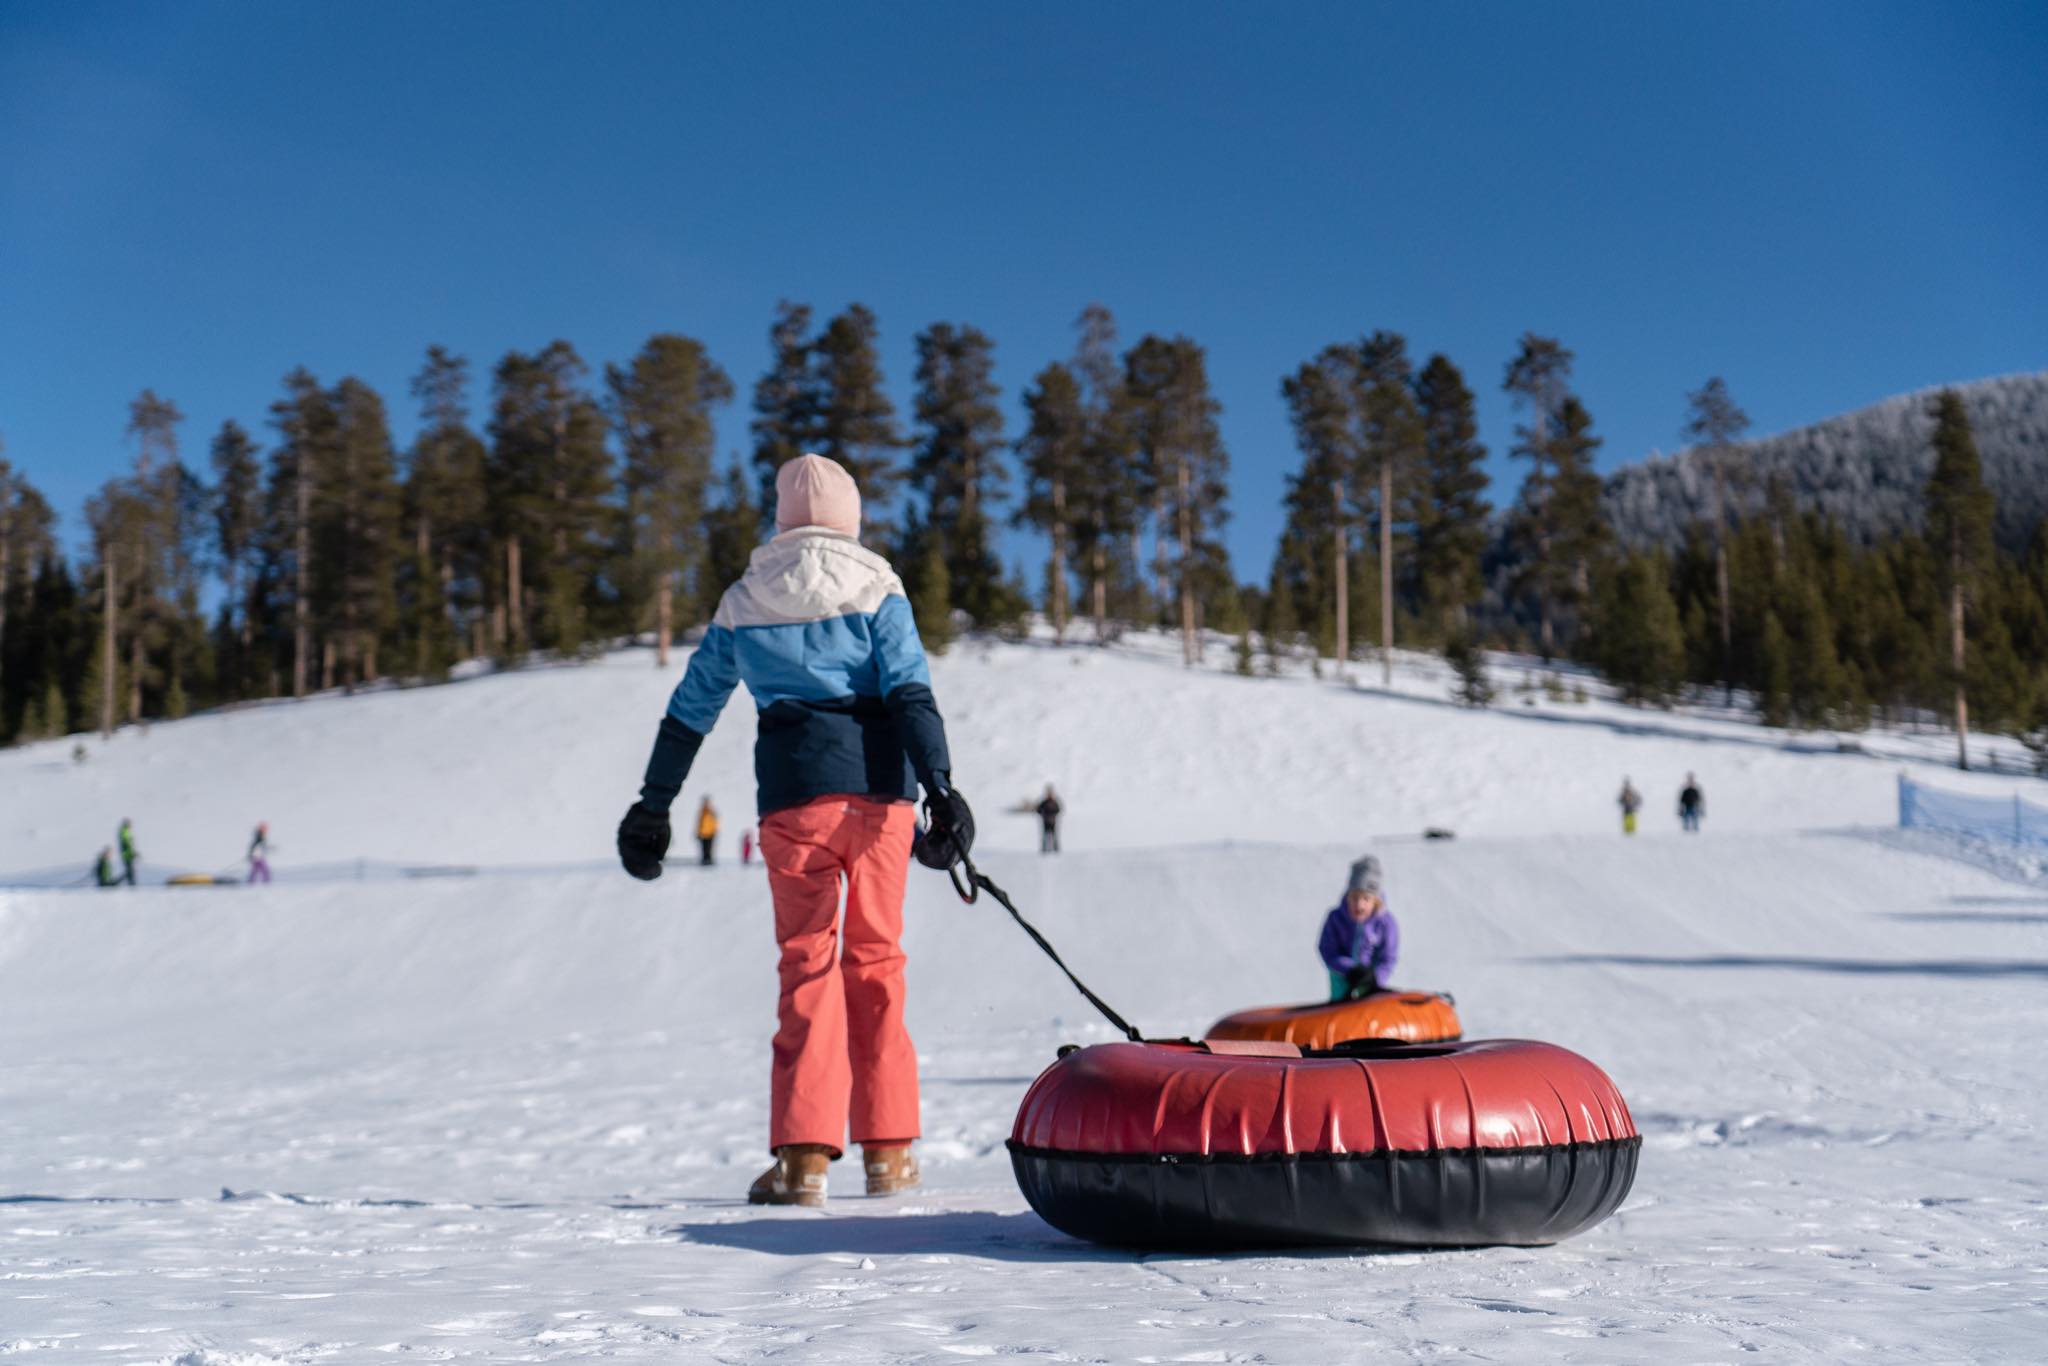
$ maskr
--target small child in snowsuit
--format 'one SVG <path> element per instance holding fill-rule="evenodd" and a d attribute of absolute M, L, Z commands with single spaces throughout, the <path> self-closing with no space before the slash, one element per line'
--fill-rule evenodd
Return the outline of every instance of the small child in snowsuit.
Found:
<path fill-rule="evenodd" d="M 715 839 L 719 829 L 718 816 L 709 796 L 702 798 L 696 826 L 696 835 L 700 845 L 700 866 L 710 867 L 714 864 Z"/>
<path fill-rule="evenodd" d="M 139 856 L 131 820 L 125 817 L 118 828 L 117 840 L 123 868 L 121 882 L 130 887 L 137 886 L 136 867 Z"/>
<path fill-rule="evenodd" d="M 1353 863 L 1343 897 L 1324 919 L 1318 949 L 1329 972 L 1332 1001 L 1360 998 L 1382 990 L 1398 959 L 1400 927 L 1384 902 L 1379 861 L 1370 854 Z"/>
<path fill-rule="evenodd" d="M 1625 835 L 1633 836 L 1636 832 L 1638 824 L 1638 814 L 1643 803 L 1642 796 L 1629 779 L 1625 777 L 1617 802 L 1622 814 L 1622 828 Z"/>
<path fill-rule="evenodd" d="M 246 856 L 249 867 L 248 881 L 251 885 L 272 882 L 268 861 L 270 847 L 267 830 L 267 822 L 259 822 L 254 831 Z"/>

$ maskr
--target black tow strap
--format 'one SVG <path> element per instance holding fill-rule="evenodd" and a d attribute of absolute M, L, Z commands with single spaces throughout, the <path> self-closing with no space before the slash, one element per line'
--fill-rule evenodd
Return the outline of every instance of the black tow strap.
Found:
<path fill-rule="evenodd" d="M 1094 1007 L 1132 1042 L 1144 1042 L 1142 1032 L 1131 1024 L 1086 985 L 1065 963 L 1046 937 L 1021 914 L 1005 892 L 986 875 L 981 873 L 966 855 L 962 854 L 959 862 L 949 867 L 948 872 L 956 891 L 964 902 L 971 905 L 978 900 L 980 892 L 985 891 L 999 903 Z"/>

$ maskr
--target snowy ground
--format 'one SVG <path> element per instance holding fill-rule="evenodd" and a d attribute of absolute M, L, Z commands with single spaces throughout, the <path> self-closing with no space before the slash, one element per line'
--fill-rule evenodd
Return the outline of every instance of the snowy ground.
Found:
<path fill-rule="evenodd" d="M 1886 830 L 1897 771 L 1955 788 L 2008 793 L 2020 782 L 1940 773 L 1944 736 L 1866 735 L 1864 755 L 1703 715 L 1544 703 L 1477 716 L 1440 705 L 1442 681 L 1416 664 L 1379 689 L 1185 672 L 1148 652 L 971 646 L 940 664 L 936 683 L 991 851 L 985 863 L 1094 985 L 1153 1034 L 1192 1033 L 1229 1008 L 1311 997 L 1322 982 L 1311 939 L 1351 857 L 1376 847 L 1406 932 L 1405 983 L 1456 990 L 1469 1035 L 1550 1038 L 1602 1063 L 1628 1096 L 1647 1141 L 1634 1195 L 1613 1221 L 1560 1247 L 1444 1253 L 1134 1257 L 1069 1241 L 1026 1209 L 1001 1147 L 1021 1092 L 1061 1042 L 1109 1034 L 997 909 L 960 907 L 937 874 L 913 879 L 911 1024 L 924 1062 L 928 1190 L 887 1202 L 837 1196 L 829 1212 L 749 1210 L 736 1198 L 762 1163 L 774 960 L 759 870 L 679 868 L 651 887 L 610 870 L 607 848 L 668 684 L 640 653 L 445 687 L 256 709 L 125 734 L 78 766 L 56 745 L 0 754 L 0 882 L 70 879 L 125 813 L 158 870 L 227 866 L 255 818 L 272 821 L 283 881 L 272 889 L 0 892 L 0 1355 L 210 1363 L 371 1359 L 386 1350 L 426 1360 L 930 1360 L 1021 1353 L 1073 1361 L 1590 1360 L 2038 1360 L 2047 1322 L 2048 882 L 2024 862 L 1978 867 L 1960 845 Z M 747 804 L 748 716 L 734 710 L 699 769 L 735 829 Z M 1070 803 L 1069 854 L 1039 860 L 1028 821 L 999 811 L 1051 777 Z M 1667 804 L 1688 769 L 1708 788 L 1709 833 L 1679 836 Z M 1627 772 L 1655 803 L 1638 840 L 1614 835 L 1613 790 Z M 475 867 L 473 877 L 406 878 L 426 865 Z M 1458 829 L 1450 844 L 1412 838 L 1428 824 Z"/>

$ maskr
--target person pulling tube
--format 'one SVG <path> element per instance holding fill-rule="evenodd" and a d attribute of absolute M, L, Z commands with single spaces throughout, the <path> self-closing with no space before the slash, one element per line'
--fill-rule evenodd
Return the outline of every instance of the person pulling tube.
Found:
<path fill-rule="evenodd" d="M 886 560 L 859 543 L 861 498 L 853 477 L 833 461 L 807 453 L 781 467 L 776 478 L 776 535 L 753 553 L 748 569 L 726 592 L 661 721 L 640 794 L 619 825 L 616 844 L 625 870 L 644 881 L 659 877 L 671 838 L 669 810 L 702 743 L 735 687 L 744 681 L 756 704 L 759 850 L 768 870 L 779 956 L 778 1028 L 773 1040 L 769 1145 L 776 1161 L 747 1192 L 750 1203 L 822 1205 L 826 1199 L 828 1163 L 843 1155 L 848 1137 L 862 1146 L 868 1195 L 892 1194 L 920 1184 L 913 1142 L 920 1134 L 917 1058 L 904 1022 L 903 896 L 914 837 L 920 861 L 944 869 L 966 855 L 972 843 L 972 812 L 950 781 L 950 757 L 920 637 L 900 580 Z M 922 785 L 928 827 L 918 832 L 913 798 Z M 841 880 L 845 885 L 844 930 L 838 926 Z"/>

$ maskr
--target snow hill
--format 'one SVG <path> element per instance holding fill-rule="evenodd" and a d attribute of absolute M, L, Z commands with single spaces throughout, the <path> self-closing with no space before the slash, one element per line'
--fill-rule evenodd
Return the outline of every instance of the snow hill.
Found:
<path fill-rule="evenodd" d="M 935 667 L 962 787 L 978 805 L 989 870 L 1102 993 L 1153 1034 L 1195 1033 L 1225 1010 L 1317 994 L 1313 935 L 1353 856 L 1379 851 L 1405 932 L 1404 983 L 1455 990 L 1470 1036 L 1540 1036 L 1586 1053 L 1616 1077 L 1647 1138 L 1635 1194 L 1611 1222 L 1560 1247 L 1442 1253 L 1136 1256 L 1073 1243 L 1025 1208 L 1002 1148 L 1018 1098 L 1058 1044 L 1110 1033 L 997 909 L 960 906 L 937 874 L 912 878 L 911 1023 L 924 1065 L 928 1189 L 894 1202 L 836 1197 L 828 1212 L 749 1210 L 736 1198 L 762 1163 L 774 977 L 764 878 L 730 858 L 750 803 L 751 717 L 737 704 L 707 746 L 683 802 L 709 791 L 726 813 L 725 862 L 637 885 L 612 868 L 608 845 L 671 683 L 642 651 L 437 687 L 258 707 L 122 734 L 74 764 L 64 743 L 0 753 L 0 881 L 44 888 L 0 892 L 0 1355 L 202 1363 L 351 1361 L 402 1350 L 441 1360 L 919 1360 L 1029 1352 L 1053 1361 L 1508 1359 L 2034 1360 L 2048 1320 L 2048 1199 L 2041 1188 L 2048 882 L 1893 830 L 1895 774 L 1992 794 L 2039 781 L 1942 773 L 1942 734 L 1780 735 L 1731 718 L 1517 698 L 1483 715 L 1450 707 L 1433 663 L 1405 658 L 1394 677 L 1244 679 L 1172 663 L 1167 642 L 1140 638 L 1110 650 L 969 642 Z M 280 881 L 271 888 L 67 890 L 123 814 L 136 820 L 146 876 L 232 865 L 255 819 L 271 821 Z M 1051 779 L 1069 805 L 1066 855 L 1040 859 L 1031 821 L 1002 810 Z M 1708 832 L 1681 836 L 1671 806 L 1687 770 L 1707 788 Z M 1624 773 L 1652 798 L 1643 835 L 1622 839 L 1612 801 Z"/>

